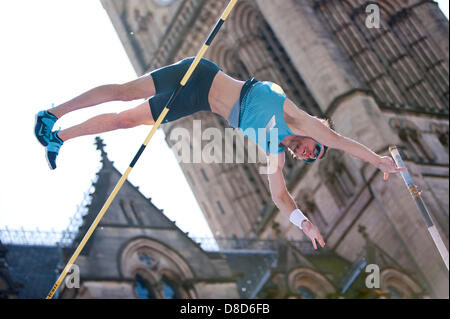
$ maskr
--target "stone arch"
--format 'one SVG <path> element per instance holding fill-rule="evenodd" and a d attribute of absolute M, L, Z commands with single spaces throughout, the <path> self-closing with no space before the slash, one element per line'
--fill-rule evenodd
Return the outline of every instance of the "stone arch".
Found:
<path fill-rule="evenodd" d="M 301 287 L 305 287 L 306 288 L 313 293 L 315 298 L 322 299 L 326 298 L 327 296 L 336 292 L 335 288 L 329 281 L 326 277 L 317 272 L 313 270 L 308 268 L 300 267 L 301 268 L 296 268 L 291 271 L 288 276 L 288 287 L 291 295 L 299 295 L 298 289 Z"/>
<path fill-rule="evenodd" d="M 389 268 L 382 271 L 380 278 L 380 288 L 385 291 L 390 291 L 393 289 L 401 294 L 400 298 L 407 299 L 413 298 L 418 295 L 422 292 L 422 288 L 413 280 L 405 274 L 400 272 L 397 270 Z"/>
<path fill-rule="evenodd" d="M 249 74 L 255 77 L 276 82 L 280 82 L 282 78 L 275 66 L 273 58 L 267 49 L 267 45 L 262 37 L 262 27 L 264 24 L 264 19 L 258 8 L 249 1 L 243 1 L 237 4 L 232 17 L 230 17 L 229 28 L 229 40 L 232 44 L 232 51 L 235 52 L 235 57 L 243 63 Z"/>
<path fill-rule="evenodd" d="M 154 239 L 146 237 L 134 238 L 127 242 L 122 248 L 118 258 L 118 267 L 120 276 L 125 279 L 132 280 L 138 275 L 144 278 L 154 287 L 155 293 L 158 297 L 162 297 L 162 280 L 164 276 L 168 278 L 177 285 L 179 295 L 183 298 L 196 298 L 196 293 L 193 287 L 185 284 L 193 279 L 195 275 L 188 262 L 173 249 Z"/>
<path fill-rule="evenodd" d="M 261 17 L 258 9 L 248 0 L 243 1 L 238 3 L 235 8 L 229 22 L 230 30 L 236 39 L 242 40 L 251 37 L 257 37 L 258 35 L 260 19 Z"/>
<path fill-rule="evenodd" d="M 137 276 L 139 276 L 147 282 L 149 283 L 152 288 L 152 292 L 155 296 L 156 299 L 160 299 L 163 298 L 163 297 L 158 286 L 159 284 L 158 278 L 155 277 L 154 274 L 143 267 L 137 267 L 134 272 L 134 278 L 132 279 L 136 279 Z M 135 297 L 138 297 L 136 293 L 136 287 L 137 283 L 135 283 L 133 287 L 133 292 L 135 293 Z"/>
<path fill-rule="evenodd" d="M 225 73 L 232 76 L 237 74 L 240 72 L 237 68 L 236 62 L 238 59 L 234 51 L 223 41 L 217 41 L 210 49 L 209 56 L 211 60 L 215 62 L 217 65 L 223 69 Z"/>

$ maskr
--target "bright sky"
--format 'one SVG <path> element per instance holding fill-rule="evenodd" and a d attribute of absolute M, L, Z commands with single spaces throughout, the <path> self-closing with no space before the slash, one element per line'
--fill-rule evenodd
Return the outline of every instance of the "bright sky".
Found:
<path fill-rule="evenodd" d="M 449 16 L 449 1 L 447 0 L 437 0 L 438 3 L 441 9 L 447 18 L 448 20 Z"/>
<path fill-rule="evenodd" d="M 67 142 L 62 148 L 57 161 L 58 167 L 55 171 L 50 171 L 45 160 L 45 149 L 36 140 L 33 133 L 35 114 L 39 111 L 64 102 L 96 86 L 111 83 L 123 83 L 137 77 L 106 12 L 98 0 L 21 0 L 21 1 L 0 1 L 0 37 L 2 41 L 2 49 L 0 53 L 0 80 L 2 107 L 0 131 L 3 151 L 0 157 L 0 166 L 3 170 L 0 187 L 0 227 L 49 230 L 63 230 L 68 226 L 70 218 L 75 212 L 96 173 L 99 169 L 100 154 L 94 145 L 95 136 L 89 136 Z M 153 202 L 184 231 L 188 231 L 191 236 L 213 237 L 189 186 L 173 154 L 164 140 L 164 132 L 158 131 L 128 178 L 147 197 L 152 197 Z M 119 171 L 124 172 L 150 131 L 149 125 L 138 128 L 113 132 L 101 135 L 105 142 L 108 155 Z M 128 103 L 112 103 L 72 113 L 58 121 L 57 126 L 64 128 L 81 122 L 94 115 L 124 110 L 139 105 L 141 100 Z"/>
<path fill-rule="evenodd" d="M 35 139 L 33 132 L 35 114 L 39 111 L 64 102 L 96 86 L 111 83 L 121 83 L 134 79 L 136 75 L 109 19 L 99 0 L 18 0 L 0 2 L 0 36 L 2 43 L 0 54 L 0 81 L 2 108 L 0 131 L 3 150 L 0 162 L 2 173 L 0 188 L 0 227 L 49 230 L 62 230 L 66 228 L 98 170 L 100 155 L 93 144 L 94 136 L 83 137 L 66 143 L 59 154 L 57 171 L 49 171 L 44 155 L 44 149 Z M 213 237 L 195 199 L 173 154 L 165 142 L 163 131 L 158 131 L 128 179 L 147 197 L 152 197 L 155 204 L 184 231 L 188 231 L 191 236 Z M 102 134 L 109 157 L 120 171 L 124 172 L 149 132 L 149 126 Z M 108 112 L 117 112 L 138 105 L 139 101 L 127 103 L 111 103 L 69 114 L 56 124 L 63 128 L 76 124 L 91 116 Z M 441 7 L 448 18 L 449 5 L 448 0 L 440 0 Z"/>

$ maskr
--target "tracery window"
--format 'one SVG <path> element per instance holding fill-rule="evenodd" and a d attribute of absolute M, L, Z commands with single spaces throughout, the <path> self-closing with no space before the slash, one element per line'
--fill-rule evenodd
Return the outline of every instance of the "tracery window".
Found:
<path fill-rule="evenodd" d="M 186 281 L 193 278 L 193 274 L 188 265 L 179 255 L 165 246 L 158 242 L 147 238 L 138 238 L 126 245 L 123 250 L 120 259 L 120 265 L 119 267 L 122 278 L 134 280 L 134 296 L 138 298 L 149 299 L 159 299 L 163 298 L 172 299 L 195 298 L 195 293 L 190 285 Z"/>
<path fill-rule="evenodd" d="M 164 296 L 165 299 L 179 299 L 180 297 L 180 295 L 177 288 L 175 284 L 172 280 L 165 276 L 163 276 L 162 281 Z"/>
<path fill-rule="evenodd" d="M 367 28 L 366 23 L 367 16 L 366 9 L 370 2 L 364 1 L 312 0 L 315 8 L 345 53 L 355 66 L 357 71 L 364 82 L 374 93 L 379 102 L 381 107 L 437 114 L 448 114 L 449 96 L 449 72 L 445 59 L 436 48 L 436 44 L 427 35 L 421 22 L 412 9 L 406 9 L 395 1 L 381 1 L 377 2 L 381 12 L 381 23 L 380 28 Z"/>
<path fill-rule="evenodd" d="M 156 299 L 156 296 L 149 282 L 141 276 L 140 275 L 136 275 L 136 279 L 135 277 L 136 283 L 135 288 L 137 295 L 139 299 Z"/>

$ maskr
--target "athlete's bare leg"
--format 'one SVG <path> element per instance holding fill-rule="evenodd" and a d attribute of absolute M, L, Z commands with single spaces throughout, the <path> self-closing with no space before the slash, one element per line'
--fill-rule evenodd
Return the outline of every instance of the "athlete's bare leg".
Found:
<path fill-rule="evenodd" d="M 135 127 L 141 125 L 153 125 L 155 121 L 153 119 L 148 101 L 147 101 L 134 108 L 118 113 L 113 113 L 98 115 L 82 123 L 60 131 L 58 133 L 58 137 L 64 142 L 73 138 L 94 134 L 98 134 L 119 129 L 126 129 Z"/>
<path fill-rule="evenodd" d="M 54 108 L 47 110 L 52 114 L 59 118 L 70 112 L 84 108 L 94 106 L 103 103 L 113 101 L 129 101 L 146 98 L 155 95 L 156 92 L 153 80 L 151 75 L 147 74 L 135 80 L 122 84 L 114 84 L 99 86 L 78 96 L 73 99 Z"/>

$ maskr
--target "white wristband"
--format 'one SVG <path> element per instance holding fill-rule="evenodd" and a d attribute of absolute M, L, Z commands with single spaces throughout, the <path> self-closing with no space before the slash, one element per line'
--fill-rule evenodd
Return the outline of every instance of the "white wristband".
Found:
<path fill-rule="evenodd" d="M 289 219 L 291 223 L 292 223 L 302 229 L 302 225 L 303 221 L 308 220 L 308 219 L 299 209 L 295 209 L 291 214 Z"/>

